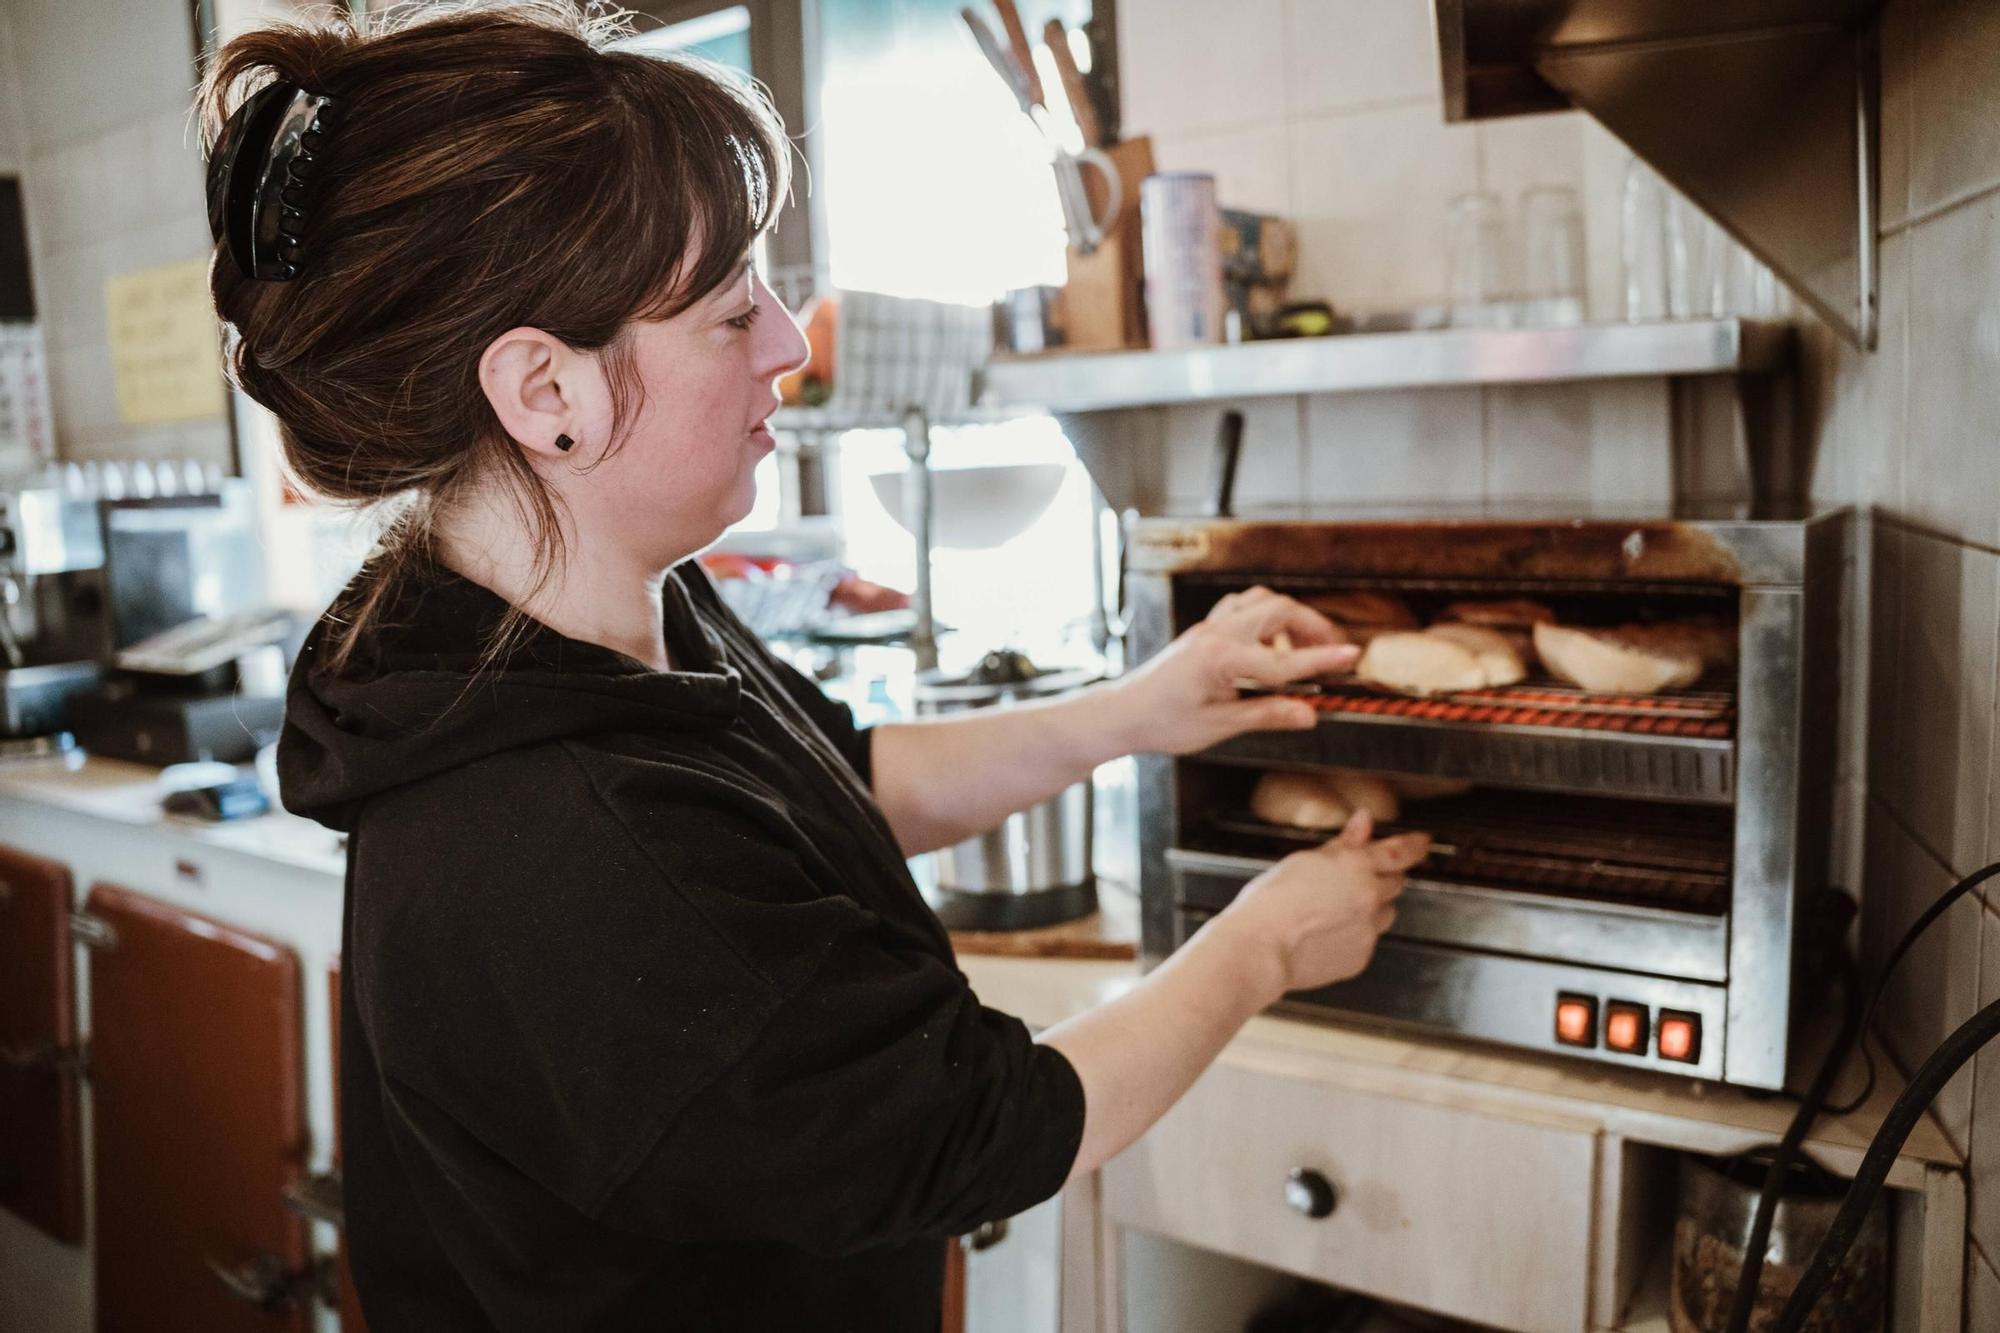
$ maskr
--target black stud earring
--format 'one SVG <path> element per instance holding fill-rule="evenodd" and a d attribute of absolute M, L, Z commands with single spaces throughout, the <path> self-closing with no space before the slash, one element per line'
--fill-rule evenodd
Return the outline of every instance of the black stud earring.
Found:
<path fill-rule="evenodd" d="M 568 452 L 574 446 L 574 441 L 566 434 L 559 434 L 554 442 L 557 449 L 563 452 Z"/>

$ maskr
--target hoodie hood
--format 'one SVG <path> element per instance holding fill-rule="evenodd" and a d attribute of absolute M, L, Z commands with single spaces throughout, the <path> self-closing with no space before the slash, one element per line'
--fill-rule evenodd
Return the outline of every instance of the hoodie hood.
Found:
<path fill-rule="evenodd" d="M 738 715 L 742 690 L 739 674 L 724 662 L 720 643 L 695 610 L 696 600 L 714 597 L 699 570 L 686 563 L 669 574 L 662 591 L 671 671 L 660 672 L 606 647 L 574 640 L 534 621 L 498 662 L 480 666 L 482 652 L 509 609 L 499 595 L 435 564 L 399 573 L 366 639 L 338 674 L 324 668 L 342 612 L 370 573 L 364 571 L 311 631 L 292 670 L 278 755 L 280 791 L 285 808 L 339 831 L 350 831 L 356 810 L 370 797 L 496 753 L 590 734 L 702 730 L 728 726 Z"/>

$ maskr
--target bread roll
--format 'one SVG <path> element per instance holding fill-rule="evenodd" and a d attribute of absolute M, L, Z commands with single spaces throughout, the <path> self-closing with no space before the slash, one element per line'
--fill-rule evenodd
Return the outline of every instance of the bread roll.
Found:
<path fill-rule="evenodd" d="M 1369 591 L 1352 591 L 1319 595 L 1307 599 L 1309 605 L 1331 619 L 1349 627 L 1375 630 L 1386 629 L 1415 629 L 1419 622 L 1408 606 L 1401 599 L 1389 594 Z"/>
<path fill-rule="evenodd" d="M 1259 819 L 1271 824 L 1334 831 L 1344 827 L 1353 810 L 1342 797 L 1335 773 L 1273 770 L 1262 775 L 1253 789 L 1250 799 L 1250 811 Z"/>
<path fill-rule="evenodd" d="M 1509 599 L 1493 601 L 1464 601 L 1451 604 L 1445 608 L 1441 619 L 1500 629 L 1511 628 L 1529 628 L 1537 624 L 1556 622 L 1555 612 L 1547 606 L 1531 599 Z"/>
<path fill-rule="evenodd" d="M 1378 824 L 1395 822 L 1400 814 L 1399 797 L 1390 783 L 1379 775 L 1357 770 L 1336 770 L 1331 775 L 1334 790 L 1342 802 L 1355 812 L 1367 812 Z"/>
<path fill-rule="evenodd" d="M 1596 693 L 1643 695 L 1692 684 L 1703 673 L 1703 659 L 1694 652 L 1661 645 L 1641 627 L 1601 630 L 1541 624 L 1534 627 L 1535 647 L 1545 666 L 1557 678 Z"/>
<path fill-rule="evenodd" d="M 1728 667 L 1736 665 L 1739 651 L 1738 636 L 1734 627 L 1713 619 L 1687 619 L 1630 627 L 1626 632 L 1636 642 L 1668 652 L 1693 653 L 1707 665 Z"/>
<path fill-rule="evenodd" d="M 1462 779 L 1402 774 L 1389 774 L 1385 779 L 1403 801 L 1427 801 L 1464 795 L 1473 789 L 1473 783 Z"/>
<path fill-rule="evenodd" d="M 1475 651 L 1447 637 L 1428 632 L 1399 631 L 1380 633 L 1372 639 L 1356 667 L 1356 676 L 1365 681 L 1408 694 L 1427 695 L 1481 689 L 1487 684 L 1486 671 Z"/>
<path fill-rule="evenodd" d="M 1472 652 L 1479 663 L 1488 687 L 1516 684 L 1527 676 L 1527 670 L 1523 657 L 1508 636 L 1493 628 L 1465 623 L 1448 623 L 1431 626 L 1425 633 L 1444 638 Z"/>

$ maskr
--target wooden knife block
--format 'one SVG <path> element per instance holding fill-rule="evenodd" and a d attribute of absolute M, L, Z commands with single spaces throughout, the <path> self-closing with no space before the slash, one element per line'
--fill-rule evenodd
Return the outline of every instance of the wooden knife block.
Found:
<path fill-rule="evenodd" d="M 1139 199 L 1141 182 L 1155 170 L 1151 138 L 1141 135 L 1104 148 L 1119 171 L 1122 197 L 1120 210 L 1106 229 L 1106 238 L 1095 251 L 1085 256 L 1073 246 L 1067 250 L 1067 278 L 1064 297 L 1067 349 L 1085 351 L 1146 347 L 1148 343 L 1143 304 L 1143 272 Z M 1106 192 L 1097 172 L 1086 170 L 1084 175 L 1094 213 L 1103 207 Z"/>

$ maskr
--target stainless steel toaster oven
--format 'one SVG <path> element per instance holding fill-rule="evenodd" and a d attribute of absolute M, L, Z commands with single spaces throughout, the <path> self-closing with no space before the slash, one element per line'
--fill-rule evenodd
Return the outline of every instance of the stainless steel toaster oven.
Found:
<path fill-rule="evenodd" d="M 1720 629 L 1734 659 L 1684 688 L 1634 696 L 1588 693 L 1538 674 L 1511 686 L 1413 698 L 1338 679 L 1312 687 L 1321 722 L 1312 732 L 1251 733 L 1191 757 L 1144 756 L 1139 766 L 1143 959 L 1164 958 L 1276 858 L 1327 835 L 1263 822 L 1250 812 L 1250 790 L 1264 770 L 1336 768 L 1464 780 L 1468 791 L 1404 806 L 1399 822 L 1431 833 L 1435 851 L 1414 876 L 1370 967 L 1356 980 L 1286 1000 L 1288 1012 L 1349 1014 L 1529 1048 L 1762 1088 L 1783 1087 L 1808 899 L 1825 881 L 1829 859 L 1842 567 L 1850 563 L 1849 516 L 1843 512 L 1790 521 L 1435 519 L 1139 520 L 1128 535 L 1130 650 L 1143 661 L 1232 591 L 1261 584 L 1310 600 L 1363 591 L 1392 594 L 1421 622 L 1463 599 L 1534 599 L 1568 625 L 1605 626 L 1680 619 Z"/>

